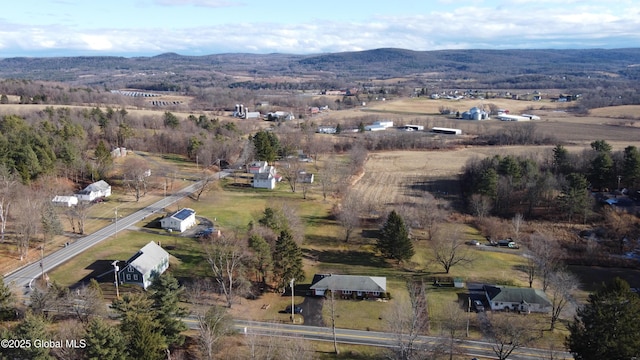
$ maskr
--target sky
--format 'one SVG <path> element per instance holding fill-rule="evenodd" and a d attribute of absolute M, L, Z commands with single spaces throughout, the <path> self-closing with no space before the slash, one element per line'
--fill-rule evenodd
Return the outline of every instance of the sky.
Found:
<path fill-rule="evenodd" d="M 202 55 L 224 53 L 271 53 L 310 54 L 365 50 L 390 47 L 417 50 L 468 49 L 560 49 L 640 47 L 640 1 L 634 0 L 507 0 L 320 0 L 316 1 L 288 0 L 19 0 L 0 8 L 0 58 L 23 56 L 151 56 L 169 52 L 185 55 Z"/>

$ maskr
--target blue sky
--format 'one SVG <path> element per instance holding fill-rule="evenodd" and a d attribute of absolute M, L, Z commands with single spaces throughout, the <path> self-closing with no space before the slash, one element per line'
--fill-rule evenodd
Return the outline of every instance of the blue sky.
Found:
<path fill-rule="evenodd" d="M 0 10 L 0 57 L 27 56 L 117 55 L 122 56 L 155 55 L 167 52 L 174 52 L 185 55 L 200 55 L 231 52 L 303 54 L 362 50 L 391 47 L 419 50 L 462 49 L 567 48 L 605 48 L 640 47 L 640 2 L 628 0 L 613 1 L 545 0 L 420 0 L 340 0 L 303 1 L 294 0 L 19 0 Z"/>

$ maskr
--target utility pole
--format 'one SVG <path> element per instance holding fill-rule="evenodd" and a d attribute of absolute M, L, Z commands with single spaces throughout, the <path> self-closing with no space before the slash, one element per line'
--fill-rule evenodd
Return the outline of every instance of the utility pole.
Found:
<path fill-rule="evenodd" d="M 40 248 L 41 250 L 41 259 L 40 263 L 42 280 L 45 281 L 44 265 L 43 260 L 44 262 L 44 243 L 43 243 Z"/>
<path fill-rule="evenodd" d="M 468 300 L 468 312 L 467 321 L 466 332 L 466 336 L 469 337 L 469 331 L 470 319 L 471 303 L 471 299 L 469 295 Z"/>
<path fill-rule="evenodd" d="M 295 323 L 294 312 L 294 284 L 295 278 L 292 278 L 290 282 L 291 292 L 291 315 L 292 323 Z"/>
<path fill-rule="evenodd" d="M 114 268 L 114 276 L 116 292 L 117 299 L 119 299 L 118 274 L 119 268 L 117 264 L 118 262 L 116 259 L 112 264 Z"/>
<path fill-rule="evenodd" d="M 116 206 L 115 211 L 115 232 L 114 237 L 117 238 L 118 227 L 117 223 L 118 219 L 118 209 Z"/>

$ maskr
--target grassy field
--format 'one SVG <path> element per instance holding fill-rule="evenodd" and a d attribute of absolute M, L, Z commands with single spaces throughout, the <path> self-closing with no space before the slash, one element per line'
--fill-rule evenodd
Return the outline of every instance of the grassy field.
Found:
<path fill-rule="evenodd" d="M 374 251 L 373 225 L 359 230 L 348 244 L 342 241 L 342 229 L 329 215 L 335 199 L 323 201 L 318 189 L 312 189 L 307 199 L 303 199 L 301 193 L 292 193 L 284 183 L 280 183 L 275 191 L 248 188 L 235 185 L 233 179 L 226 179 L 201 197 L 199 202 L 187 197 L 174 207 L 194 208 L 198 215 L 213 220 L 222 231 L 244 231 L 249 222 L 256 219 L 265 207 L 283 204 L 295 208 L 306 227 L 303 247 L 305 270 L 308 281 L 316 273 L 331 273 L 386 276 L 393 300 L 386 302 L 337 300 L 337 326 L 357 329 L 386 330 L 390 309 L 395 303 L 407 301 L 406 281 L 413 279 L 429 279 L 435 276 L 460 277 L 469 282 L 481 282 L 527 286 L 527 275 L 518 269 L 526 260 L 516 251 L 496 251 L 492 248 L 468 247 L 475 261 L 467 267 L 453 267 L 450 274 L 443 274 L 441 268 L 432 261 L 429 245 L 425 240 L 416 242 L 416 255 L 409 263 L 399 266 L 379 258 Z M 363 176 L 352 187 L 362 198 L 375 204 L 379 215 L 406 201 L 417 201 L 412 185 L 419 181 L 426 181 L 428 185 L 423 191 L 446 194 L 453 190 L 451 182 L 470 158 L 510 154 L 527 154 L 540 157 L 549 156 L 552 146 L 514 146 L 510 147 L 467 147 L 444 151 L 393 151 L 370 154 Z M 199 243 L 193 239 L 167 235 L 154 231 L 127 231 L 95 247 L 52 272 L 49 277 L 65 285 L 70 285 L 96 272 L 97 265 L 114 259 L 125 260 L 149 241 L 161 241 L 171 254 L 171 270 L 177 277 L 206 276 L 208 268 Z M 541 129 L 559 134 L 570 140 L 569 151 L 582 151 L 595 137 L 606 139 L 617 149 L 630 145 L 640 146 L 640 140 L 628 126 L 611 125 L 611 118 L 596 111 L 590 117 L 576 118 L 544 109 L 552 116 L 538 123 Z M 291 300 L 278 294 L 267 293 L 255 300 L 243 299 L 230 310 L 235 317 L 257 320 L 287 321 L 289 315 L 279 313 Z M 108 202 L 96 205 L 92 211 L 90 229 L 95 229 L 110 223 L 116 205 L 120 214 L 134 211 L 139 204 L 132 202 L 130 194 L 117 194 Z M 433 333 L 438 334 L 443 320 L 442 314 L 447 304 L 460 301 L 460 289 L 435 288 L 430 290 L 429 302 Z M 377 111 L 394 111 L 402 119 L 416 118 L 414 114 L 404 117 L 398 114 L 405 110 L 412 113 L 432 114 L 440 105 L 425 100 L 409 99 L 387 103 Z M 495 121 L 465 125 L 478 131 L 497 126 L 516 126 Z M 483 239 L 475 228 L 461 224 L 461 231 L 465 239 Z M 564 329 L 546 335 L 543 339 L 560 344 Z M 530 102 L 508 102 L 499 105 L 516 112 L 530 109 L 515 107 Z M 188 177 L 197 175 L 197 169 L 185 164 L 181 171 Z M 472 338 L 481 338 L 480 324 L 472 321 Z M 143 202 L 149 203 L 163 194 L 157 187 Z M 154 163 L 168 162 L 183 166 L 184 160 L 155 158 Z M 359 110 L 351 110 L 339 116 L 363 116 Z M 544 317 L 531 317 L 542 326 Z M 474 102 L 459 104 L 470 108 Z M 297 304 L 304 298 L 295 298 Z"/>

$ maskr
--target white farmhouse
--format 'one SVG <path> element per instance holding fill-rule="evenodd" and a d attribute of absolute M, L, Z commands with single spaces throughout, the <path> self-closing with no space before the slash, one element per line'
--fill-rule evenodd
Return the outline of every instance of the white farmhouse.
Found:
<path fill-rule="evenodd" d="M 91 184 L 84 189 L 75 194 L 78 200 L 85 201 L 93 201 L 96 199 L 104 197 L 109 197 L 111 194 L 111 186 L 103 180 L 99 181 Z"/>

